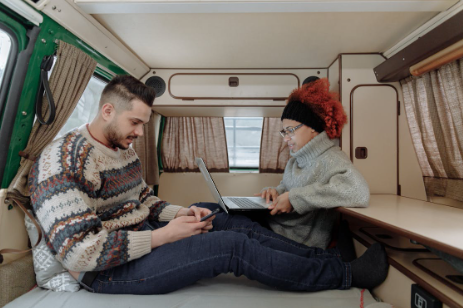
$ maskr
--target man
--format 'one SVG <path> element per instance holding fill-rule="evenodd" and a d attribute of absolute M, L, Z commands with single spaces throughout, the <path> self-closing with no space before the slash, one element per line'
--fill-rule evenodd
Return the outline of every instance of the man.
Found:
<path fill-rule="evenodd" d="M 214 277 L 222 273 L 232 272 L 237 276 L 243 275 L 279 289 L 314 291 L 328 289 L 344 289 L 353 286 L 369 288 L 381 283 L 387 274 L 387 267 L 380 270 L 377 275 L 366 274 L 376 269 L 377 259 L 386 258 L 382 247 L 374 246 L 360 258 L 351 263 L 343 263 L 337 250 L 324 250 L 301 245 L 263 228 L 244 217 L 221 214 L 201 222 L 200 218 L 209 214 L 210 210 L 196 207 L 186 208 L 170 204 L 157 198 L 142 179 L 139 159 L 130 145 L 134 139 L 143 135 L 142 125 L 148 123 L 155 92 L 131 76 L 116 76 L 103 90 L 97 117 L 89 124 L 70 132 L 46 147 L 31 169 L 29 183 L 34 211 L 45 233 L 47 243 L 63 266 L 88 290 L 99 293 L 158 294 L 170 292 L 191 284 L 200 279 Z"/>

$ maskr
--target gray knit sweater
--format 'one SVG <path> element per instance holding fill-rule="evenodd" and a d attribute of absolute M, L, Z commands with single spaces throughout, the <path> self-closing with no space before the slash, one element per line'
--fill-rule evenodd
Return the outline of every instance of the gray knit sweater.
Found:
<path fill-rule="evenodd" d="M 294 209 L 292 213 L 271 216 L 268 222 L 273 231 L 286 237 L 309 246 L 319 247 L 325 249 L 331 241 L 331 232 L 336 216 L 335 207 L 367 207 L 369 202 L 369 188 L 364 178 L 351 162 L 345 153 L 328 138 L 326 132 L 322 132 L 303 147 L 295 153 L 291 153 L 291 157 L 287 163 L 282 181 L 276 189 L 279 194 L 289 191 L 289 200 Z"/>

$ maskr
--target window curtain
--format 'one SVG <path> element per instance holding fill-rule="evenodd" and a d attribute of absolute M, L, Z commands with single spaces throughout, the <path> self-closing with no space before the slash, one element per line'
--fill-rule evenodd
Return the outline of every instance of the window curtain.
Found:
<path fill-rule="evenodd" d="M 223 118 L 215 117 L 171 117 L 166 119 L 161 148 L 161 154 L 164 172 L 200 172 L 195 162 L 195 157 L 202 157 L 210 172 L 229 172 L 229 167 L 225 128 L 224 122 Z"/>
<path fill-rule="evenodd" d="M 445 197 L 463 202 L 463 161 L 462 157 L 463 151 L 463 58 L 419 77 L 411 77 L 401 81 L 407 118 L 415 149 L 423 175 L 426 190 L 428 197 Z"/>
<path fill-rule="evenodd" d="M 159 185 L 159 173 L 157 152 L 156 139 L 156 128 L 159 123 L 156 119 L 157 119 L 156 113 L 152 111 L 151 117 L 149 122 L 144 126 L 144 132 L 143 136 L 138 138 L 134 140 L 133 144 L 133 148 L 137 153 L 141 162 L 143 178 L 148 185 Z"/>
<path fill-rule="evenodd" d="M 290 152 L 288 146 L 279 133 L 282 128 L 280 118 L 264 118 L 262 131 L 262 135 L 260 155 L 259 172 L 262 173 L 283 173 L 286 165 L 290 157 Z"/>
<path fill-rule="evenodd" d="M 49 125 L 43 125 L 36 121 L 31 131 L 27 145 L 22 156 L 19 169 L 8 189 L 7 197 L 13 197 L 23 202 L 27 203 L 30 195 L 27 180 L 30 169 L 35 159 L 47 145 L 51 142 L 70 116 L 83 93 L 97 65 L 96 61 L 77 48 L 59 40 L 57 54 L 57 61 L 49 79 L 50 88 L 56 105 L 56 116 L 54 122 Z M 49 117 L 48 105 L 45 100 L 42 105 L 42 113 L 45 119 Z"/>

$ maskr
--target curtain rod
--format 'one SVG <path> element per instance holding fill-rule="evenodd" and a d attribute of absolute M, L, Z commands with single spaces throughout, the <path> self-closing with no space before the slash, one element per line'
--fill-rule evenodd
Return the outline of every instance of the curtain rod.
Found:
<path fill-rule="evenodd" d="M 423 60 L 420 62 L 410 67 L 410 74 L 414 76 L 419 76 L 430 71 L 438 68 L 446 64 L 456 60 L 463 57 L 463 39 L 452 45 Z"/>

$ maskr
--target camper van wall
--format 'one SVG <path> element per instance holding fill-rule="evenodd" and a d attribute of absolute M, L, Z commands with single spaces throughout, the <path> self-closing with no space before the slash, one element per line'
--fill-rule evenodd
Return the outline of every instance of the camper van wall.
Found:
<path fill-rule="evenodd" d="M 280 117 L 286 103 L 285 99 L 293 89 L 299 87 L 304 79 L 310 76 L 327 77 L 327 69 L 314 68 L 310 69 L 216 69 L 212 70 L 202 69 L 154 69 L 141 80 L 145 83 L 151 76 L 159 76 L 165 83 L 166 89 L 163 95 L 156 98 L 153 110 L 165 116 L 213 116 Z M 239 83 L 236 87 L 230 85 L 230 78 L 237 78 Z"/>
<path fill-rule="evenodd" d="M 41 5 L 43 12 L 66 29 L 76 36 L 80 38 L 93 48 L 112 61 L 117 64 L 123 69 L 135 77 L 140 78 L 149 71 L 149 67 L 142 61 L 128 48 L 117 38 L 90 15 L 83 12 L 73 1 L 53 0 L 49 0 L 45 5 Z"/>
<path fill-rule="evenodd" d="M 349 122 L 343 129 L 342 140 L 342 148 L 348 156 L 355 152 L 355 147 L 366 147 L 372 149 L 368 152 L 369 158 L 364 160 L 351 157 L 351 159 L 360 170 L 369 183 L 372 194 L 379 193 L 398 194 L 397 186 L 390 186 L 392 180 L 400 186 L 400 195 L 423 200 L 427 199 L 421 172 L 411 140 L 408 124 L 405 116 L 403 103 L 400 103 L 400 115 L 398 115 L 396 94 L 399 102 L 403 102 L 401 89 L 399 83 L 378 83 L 374 75 L 373 68 L 385 60 L 380 54 L 342 54 L 339 60 L 341 64 L 340 81 L 341 86 L 340 91 L 341 101 L 348 116 Z M 351 118 L 351 102 L 355 115 L 361 115 L 354 124 Z M 351 146 L 350 127 L 354 125 L 354 143 Z M 362 114 L 362 109 L 356 109 L 360 106 L 364 109 Z M 393 87 L 383 87 L 388 84 Z M 376 163 L 370 164 L 373 159 Z M 368 87 L 360 87 L 365 84 Z M 386 156 L 382 156 L 386 153 L 390 153 Z"/>

